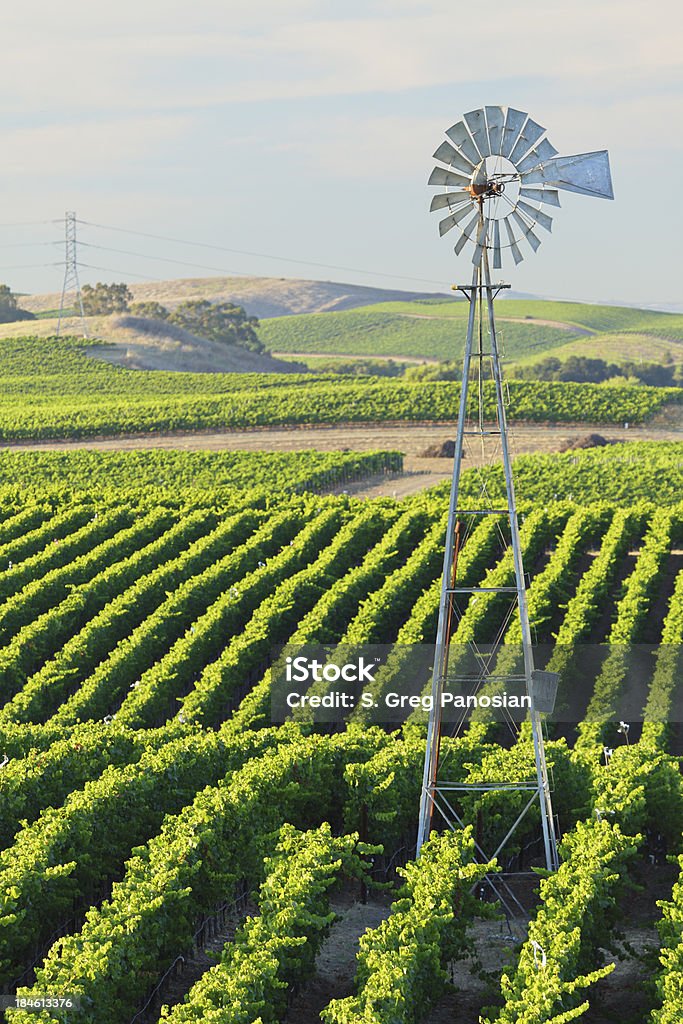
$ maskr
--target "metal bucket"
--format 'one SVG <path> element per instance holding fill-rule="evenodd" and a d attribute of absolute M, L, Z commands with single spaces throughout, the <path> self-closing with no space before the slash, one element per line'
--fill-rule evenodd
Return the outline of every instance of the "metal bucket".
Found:
<path fill-rule="evenodd" d="M 557 673 L 540 670 L 533 670 L 531 674 L 531 691 L 534 709 L 541 713 L 551 714 L 554 710 L 560 675 Z"/>

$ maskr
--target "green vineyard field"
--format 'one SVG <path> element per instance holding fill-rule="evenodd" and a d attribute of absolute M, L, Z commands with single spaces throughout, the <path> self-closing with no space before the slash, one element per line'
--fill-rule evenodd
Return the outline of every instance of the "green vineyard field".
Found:
<path fill-rule="evenodd" d="M 427 358 L 449 361 L 462 357 L 467 309 L 466 301 L 427 300 L 387 302 L 352 310 L 276 317 L 262 321 L 259 334 L 270 349 L 283 353 L 325 353 Z M 627 343 L 630 336 L 639 336 L 668 343 L 662 347 L 676 358 L 677 344 L 683 340 L 683 317 L 675 314 L 613 306 L 605 306 L 566 302 L 523 300 L 502 300 L 497 303 L 498 330 L 506 358 L 515 362 L 541 357 L 579 341 L 586 354 L 618 353 L 619 345 Z"/>
<path fill-rule="evenodd" d="M 277 726 L 271 719 L 273 649 L 284 643 L 432 643 L 438 610 L 447 496 L 441 487 L 401 501 L 312 493 L 340 487 L 350 476 L 390 472 L 401 466 L 396 453 L 256 455 L 82 452 L 65 457 L 44 453 L 3 453 L 0 464 L 0 991 L 26 1001 L 4 1014 L 11 1024 L 41 1021 L 110 1024 L 207 1021 L 213 1024 L 288 1024 L 310 982 L 323 941 L 338 928 L 340 899 L 359 907 L 368 891 L 383 910 L 363 932 L 353 973 L 314 1013 L 326 1024 L 419 1024 L 460 998 L 448 980 L 453 966 L 467 959 L 473 933 L 498 912 L 479 892 L 484 876 L 534 860 L 539 817 L 535 808 L 513 840 L 505 835 L 519 795 L 493 791 L 459 801 L 463 830 L 435 835 L 413 863 L 425 735 L 422 711 L 391 727 L 357 705 L 329 727 L 304 714 Z M 554 644 L 562 700 L 573 686 L 572 659 L 582 644 L 604 645 L 607 654 L 576 719 L 549 730 L 548 755 L 561 838 L 561 868 L 532 888 L 530 926 L 492 973 L 475 1013 L 491 1024 L 565 1024 L 589 1012 L 615 969 L 603 952 L 615 941 L 633 889 L 650 872 L 666 887 L 659 907 L 651 896 L 648 921 L 660 934 L 639 1005 L 640 1020 L 668 1024 L 681 1020 L 683 884 L 661 860 L 673 854 L 683 875 L 683 797 L 680 724 L 670 721 L 683 666 L 683 505 L 680 491 L 682 446 L 624 446 L 517 463 L 530 618 L 537 644 Z M 500 724 L 481 717 L 442 742 L 454 776 L 465 782 L 534 778 L 533 748 L 525 726 L 514 739 Z M 458 573 L 475 586 L 506 586 L 514 569 L 503 519 L 467 523 Z M 625 683 L 617 646 L 642 643 L 657 649 L 641 717 L 626 742 L 616 714 Z M 488 643 L 501 618 L 500 595 L 485 591 L 465 607 L 454 641 Z M 368 689 L 376 698 L 403 685 L 400 651 Z M 495 863 L 482 863 L 474 843 L 501 849 Z M 520 640 L 513 620 L 505 642 Z"/>
<path fill-rule="evenodd" d="M 370 377 L 339 377 L 311 374 L 218 374 L 130 370 L 91 359 L 87 345 L 78 339 L 0 339 L 0 441 L 90 438 L 111 435 L 160 433 L 357 422 L 452 422 L 458 402 L 459 384 L 447 381 L 416 382 Z M 665 403 L 683 401 L 681 389 L 511 380 L 507 392 L 509 419 L 536 422 L 640 423 L 650 419 Z M 494 391 L 487 381 L 484 397 L 486 414 L 494 413 Z"/>

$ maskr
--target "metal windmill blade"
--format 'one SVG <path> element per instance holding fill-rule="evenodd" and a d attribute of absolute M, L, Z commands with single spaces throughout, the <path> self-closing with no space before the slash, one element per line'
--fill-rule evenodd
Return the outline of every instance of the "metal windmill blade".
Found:
<path fill-rule="evenodd" d="M 532 206 L 519 198 L 517 205 L 516 210 L 524 214 L 532 220 L 539 224 L 550 232 L 552 229 L 552 218 L 541 210 Z"/>
<path fill-rule="evenodd" d="M 470 161 L 463 156 L 448 142 L 443 142 L 433 154 L 433 158 L 452 167 L 463 172 L 468 175 L 472 173 L 473 167 Z"/>
<path fill-rule="evenodd" d="M 529 117 L 526 122 L 510 155 L 511 162 L 516 165 L 524 156 L 527 152 L 545 133 L 546 129 Z"/>
<path fill-rule="evenodd" d="M 441 236 L 442 236 L 453 227 L 457 225 L 461 221 L 471 213 L 471 206 L 468 204 L 449 216 L 439 222 L 439 231 Z"/>
<path fill-rule="evenodd" d="M 493 251 L 493 265 L 494 269 L 502 269 L 502 260 L 500 234 L 500 222 L 496 219 L 493 223 L 493 241 L 492 245 Z"/>
<path fill-rule="evenodd" d="M 463 156 L 474 166 L 480 161 L 481 155 L 478 151 L 463 121 L 459 121 L 450 128 L 446 130 L 445 134 L 451 141 L 459 152 Z"/>
<path fill-rule="evenodd" d="M 462 187 L 469 187 L 471 180 L 468 178 L 454 172 L 446 171 L 436 167 L 432 172 L 428 183 L 432 185 Z"/>
<path fill-rule="evenodd" d="M 491 154 L 489 143 L 485 114 L 484 109 L 479 109 L 465 114 L 464 118 L 474 142 L 482 158 Z"/>
<path fill-rule="evenodd" d="M 542 139 L 516 166 L 518 172 L 521 173 L 532 168 L 556 155 L 558 151 L 551 144 L 548 139 Z"/>
<path fill-rule="evenodd" d="M 446 190 L 433 197 L 431 211 L 447 210 L 451 215 L 440 221 L 439 230 L 442 235 L 458 225 L 461 231 L 454 250 L 459 254 L 470 240 L 474 247 L 473 261 L 476 265 L 491 249 L 496 269 L 501 266 L 503 253 L 508 251 L 517 265 L 524 256 L 519 243 L 525 241 L 535 252 L 541 244 L 535 227 L 552 232 L 552 218 L 540 207 L 549 206 L 559 207 L 561 190 L 610 199 L 614 198 L 607 151 L 599 151 L 561 157 L 546 136 L 546 129 L 525 112 L 511 107 L 489 105 L 469 112 L 446 131 L 447 141 L 442 142 L 432 155 L 442 166 L 434 167 L 428 183 Z M 478 215 L 478 220 L 461 228 L 470 210 Z M 505 240 L 500 227 L 501 220 L 505 225 Z M 482 224 L 487 226 L 482 236 Z"/>
<path fill-rule="evenodd" d="M 507 108 L 503 136 L 500 153 L 504 157 L 509 157 L 518 139 L 522 129 L 528 117 L 528 113 L 511 108 Z"/>
<path fill-rule="evenodd" d="M 516 265 L 522 262 L 523 258 L 522 254 L 518 247 L 514 232 L 510 223 L 509 218 L 505 218 L 504 222 L 509 242 L 509 247 Z"/>
<path fill-rule="evenodd" d="M 464 202 L 471 203 L 471 196 L 469 191 L 464 190 L 462 191 L 455 191 L 451 193 L 439 194 L 434 196 L 431 201 L 430 208 L 430 212 L 447 208 L 452 209 Z"/>
<path fill-rule="evenodd" d="M 485 110 L 488 133 L 490 153 L 493 155 L 500 154 L 502 145 L 503 132 L 505 123 L 505 112 L 502 107 L 486 106 Z"/>
<path fill-rule="evenodd" d="M 559 207 L 560 203 L 559 194 L 557 190 L 553 189 L 535 188 L 522 186 L 520 189 L 520 195 L 539 203 L 544 203 Z"/>
<path fill-rule="evenodd" d="M 473 240 L 476 236 L 477 228 L 480 222 L 480 218 L 478 213 L 475 214 L 465 227 L 460 238 L 454 247 L 454 251 L 458 256 L 467 242 Z"/>

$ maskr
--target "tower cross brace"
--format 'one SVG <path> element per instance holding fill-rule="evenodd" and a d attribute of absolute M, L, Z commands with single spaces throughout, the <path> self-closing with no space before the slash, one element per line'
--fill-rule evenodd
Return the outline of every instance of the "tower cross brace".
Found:
<path fill-rule="evenodd" d="M 429 836 L 435 809 L 450 828 L 457 829 L 462 823 L 453 802 L 455 791 L 487 789 L 529 791 L 529 800 L 496 852 L 500 851 L 533 804 L 539 802 L 546 869 L 554 871 L 558 866 L 557 841 L 540 714 L 535 707 L 532 680 L 534 660 L 516 502 L 510 455 L 500 356 L 494 311 L 494 299 L 498 292 L 510 285 L 492 284 L 486 243 L 487 225 L 483 210 L 484 196 L 479 199 L 479 258 L 475 265 L 471 285 L 458 286 L 469 301 L 469 310 L 451 486 L 430 706 L 418 827 L 417 854 Z M 514 589 L 521 629 L 525 687 L 530 701 L 530 720 L 535 762 L 535 782 L 525 781 L 469 786 L 440 777 L 440 741 L 442 729 L 442 696 L 448 673 L 448 661 L 453 611 L 453 593 L 464 590 L 474 592 L 477 588 L 459 588 L 454 573 L 460 517 L 465 513 L 460 504 L 460 481 L 466 433 L 469 394 L 472 383 L 470 378 L 473 359 L 483 360 L 482 331 L 476 332 L 477 312 L 483 317 L 484 309 L 489 333 L 491 370 L 494 384 L 497 427 L 495 431 L 485 430 L 481 373 L 479 377 L 477 433 L 483 436 L 495 432 L 501 448 L 515 581 Z M 482 514 L 500 514 L 500 509 L 482 510 Z M 509 593 L 510 587 L 490 588 Z M 475 333 L 478 337 L 478 351 L 474 349 Z"/>

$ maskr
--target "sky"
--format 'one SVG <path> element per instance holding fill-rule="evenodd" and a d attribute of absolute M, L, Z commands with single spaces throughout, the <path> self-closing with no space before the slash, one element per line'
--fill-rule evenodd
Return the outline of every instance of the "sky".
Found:
<path fill-rule="evenodd" d="M 468 250 L 456 257 L 449 234 L 440 239 L 427 181 L 445 130 L 469 110 L 489 104 L 511 105 L 532 114 L 561 155 L 608 149 L 615 201 L 562 193 L 562 207 L 538 252 L 502 272 L 515 290 L 553 297 L 650 305 L 683 304 L 679 267 L 682 230 L 683 126 L 683 7 L 674 0 L 586 0 L 473 4 L 444 0 L 251 0 L 149 0 L 102 5 L 83 0 L 36 1 L 3 10 L 3 53 L 0 76 L 4 133 L 0 175 L 0 278 L 23 293 L 60 290 L 64 211 L 77 211 L 82 283 L 231 274 L 305 278 L 438 292 L 472 274 Z M 165 242 L 144 235 L 164 235 L 184 242 Z"/>

